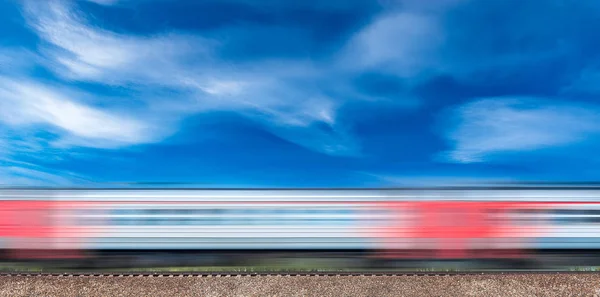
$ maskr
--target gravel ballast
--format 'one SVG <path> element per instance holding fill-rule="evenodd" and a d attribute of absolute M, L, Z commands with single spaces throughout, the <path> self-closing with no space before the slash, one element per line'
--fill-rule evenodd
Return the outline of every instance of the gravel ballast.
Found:
<path fill-rule="evenodd" d="M 185 296 L 508 296 L 600 296 L 600 274 L 515 274 L 499 275 L 432 276 L 270 276 L 194 277 L 108 277 L 6 276 L 0 277 L 0 296 Z"/>

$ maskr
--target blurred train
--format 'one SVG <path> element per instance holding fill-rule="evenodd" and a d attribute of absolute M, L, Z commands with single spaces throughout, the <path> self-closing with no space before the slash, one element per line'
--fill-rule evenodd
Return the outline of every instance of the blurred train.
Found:
<path fill-rule="evenodd" d="M 148 265 L 228 265 L 281 257 L 343 258 L 351 260 L 359 266 L 382 267 L 392 264 L 434 261 L 459 261 L 471 263 L 506 263 L 537 267 L 548 265 L 594 265 L 600 258 L 600 186 L 507 186 L 503 187 L 462 187 L 383 189 L 0 189 L 0 262 L 30 261 L 44 263 L 66 263 L 83 267 L 134 267 Z"/>

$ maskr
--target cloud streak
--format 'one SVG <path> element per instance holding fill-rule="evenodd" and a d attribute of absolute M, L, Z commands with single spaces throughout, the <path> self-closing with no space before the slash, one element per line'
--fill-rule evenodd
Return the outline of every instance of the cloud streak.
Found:
<path fill-rule="evenodd" d="M 319 88 L 312 87 L 311 82 L 328 74 L 317 70 L 310 61 L 268 60 L 255 63 L 232 64 L 217 58 L 218 50 L 227 45 L 220 41 L 199 36 L 172 33 L 146 37 L 142 37 L 119 34 L 87 25 L 84 17 L 76 13 L 67 2 L 49 2 L 31 1 L 26 4 L 29 23 L 46 43 L 44 51 L 50 59 L 48 63 L 54 70 L 67 79 L 87 81 L 108 85 L 133 86 L 139 89 L 170 88 L 187 95 L 173 97 L 158 104 L 168 109 L 181 111 L 180 118 L 199 113 L 217 110 L 237 111 L 263 124 L 269 131 L 309 149 L 328 154 L 356 154 L 358 147 L 352 136 L 336 125 L 336 109 L 347 99 L 325 96 Z M 141 99 L 151 108 L 158 103 L 154 100 Z M 328 126 L 325 130 L 317 127 Z"/>
<path fill-rule="evenodd" d="M 476 100 L 455 108 L 447 120 L 451 127 L 446 132 L 445 137 L 454 149 L 448 152 L 448 160 L 456 162 L 464 163 L 483 162 L 488 158 L 502 153 L 534 151 L 540 149 L 565 146 L 582 142 L 589 138 L 600 134 L 600 106 L 576 106 L 568 103 L 532 98 L 507 97 L 509 98 L 488 98 Z"/>
<path fill-rule="evenodd" d="M 442 43 L 444 35 L 435 18 L 429 15 L 413 12 L 400 11 L 381 16 L 357 33 L 348 44 L 343 62 L 353 68 L 382 71 L 392 73 L 405 78 L 410 78 L 420 74 L 435 64 L 435 52 Z"/>
<path fill-rule="evenodd" d="M 200 37 L 172 34 L 166 34 L 149 37 L 139 37 L 120 34 L 87 25 L 86 18 L 79 14 L 65 1 L 28 1 L 26 4 L 27 18 L 31 26 L 45 42 L 44 52 L 51 58 L 51 67 L 67 78 L 72 79 L 119 85 L 133 84 L 172 84 L 177 83 L 189 73 L 182 73 L 183 64 L 191 62 L 185 58 L 194 57 L 195 60 L 201 60 L 208 50 L 208 43 Z"/>
<path fill-rule="evenodd" d="M 61 136 L 59 142 L 63 144 L 110 148 L 150 142 L 154 141 L 157 133 L 160 129 L 141 120 L 122 114 L 92 107 L 69 97 L 60 91 L 34 82 L 18 81 L 0 77 L 0 121 L 13 128 L 29 128 L 35 126 L 47 127 Z"/>
<path fill-rule="evenodd" d="M 41 168 L 34 169 L 21 166 L 5 166 L 0 169 L 0 186 L 75 186 L 90 185 L 93 183 L 88 180 L 79 176 L 66 172 L 61 172 L 49 173 L 47 169 Z"/>
<path fill-rule="evenodd" d="M 86 1 L 102 5 L 113 5 L 119 2 L 119 0 L 84 0 Z"/>

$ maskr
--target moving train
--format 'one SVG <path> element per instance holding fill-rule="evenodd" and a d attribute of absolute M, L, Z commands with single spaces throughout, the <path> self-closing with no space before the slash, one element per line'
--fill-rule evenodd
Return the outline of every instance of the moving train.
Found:
<path fill-rule="evenodd" d="M 600 186 L 497 186 L 493 187 L 457 187 L 376 189 L 0 189 L 0 261 L 29 261 L 49 263 L 68 263 L 85 267 L 160 265 L 209 265 L 236 264 L 280 257 L 308 257 L 345 259 L 371 267 L 416 262 L 446 261 L 510 263 L 531 266 L 558 265 L 591 265 L 600 258 Z"/>

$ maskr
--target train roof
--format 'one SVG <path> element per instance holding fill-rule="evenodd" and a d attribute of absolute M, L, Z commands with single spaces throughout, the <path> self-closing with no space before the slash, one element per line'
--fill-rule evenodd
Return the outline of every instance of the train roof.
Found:
<path fill-rule="evenodd" d="M 146 201 L 150 202 L 183 201 L 237 201 L 241 202 L 252 201 L 271 201 L 275 202 L 288 201 L 378 201 L 417 200 L 421 201 L 460 200 L 487 201 L 491 200 L 504 201 L 596 201 L 600 202 L 600 185 L 568 185 L 560 184 L 544 185 L 512 184 L 510 185 L 425 187 L 383 188 L 0 188 L 0 200 L 53 200 L 86 201 Z"/>
<path fill-rule="evenodd" d="M 454 185 L 420 186 L 378 187 L 207 187 L 189 186 L 181 186 L 185 183 L 150 183 L 145 186 L 138 186 L 145 183 L 140 183 L 126 184 L 120 187 L 110 186 L 82 187 L 20 187 L 0 186 L 0 191 L 7 190 L 60 191 L 153 191 L 161 190 L 184 191 L 346 191 L 391 191 L 414 190 L 543 190 L 547 189 L 560 190 L 600 190 L 600 182 L 508 182 L 504 183 L 500 182 L 494 183 L 483 183 Z"/>

